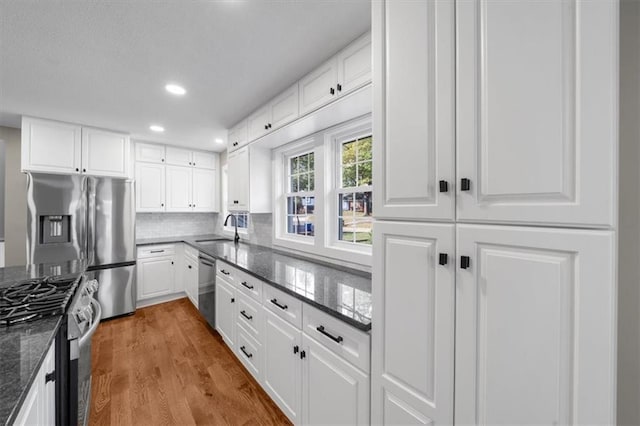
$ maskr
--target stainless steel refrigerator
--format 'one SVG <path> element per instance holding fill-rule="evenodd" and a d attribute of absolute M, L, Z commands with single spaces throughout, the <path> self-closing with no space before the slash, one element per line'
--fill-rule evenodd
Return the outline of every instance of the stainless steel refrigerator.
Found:
<path fill-rule="evenodd" d="M 76 259 L 86 260 L 88 268 L 99 282 L 97 298 L 102 307 L 103 319 L 133 312 L 136 307 L 136 262 L 134 181 L 124 179 L 37 173 L 29 173 L 27 197 L 28 207 L 27 234 L 27 255 L 29 263 L 53 263 Z"/>

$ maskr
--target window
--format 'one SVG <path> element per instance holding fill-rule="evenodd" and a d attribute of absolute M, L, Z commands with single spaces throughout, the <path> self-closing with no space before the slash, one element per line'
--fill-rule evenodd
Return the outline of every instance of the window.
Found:
<path fill-rule="evenodd" d="M 345 141 L 338 141 L 339 163 L 339 186 L 337 190 L 338 204 L 337 218 L 338 222 L 337 233 L 337 240 L 355 244 L 372 245 L 372 138 L 370 134 L 366 136 Z"/>
<path fill-rule="evenodd" d="M 287 175 L 286 180 L 288 188 L 286 195 L 286 233 L 292 235 L 300 235 L 310 237 L 314 236 L 315 230 L 315 197 L 314 193 L 315 181 L 315 159 L 314 152 L 309 152 L 302 154 L 294 155 L 287 157 Z"/>

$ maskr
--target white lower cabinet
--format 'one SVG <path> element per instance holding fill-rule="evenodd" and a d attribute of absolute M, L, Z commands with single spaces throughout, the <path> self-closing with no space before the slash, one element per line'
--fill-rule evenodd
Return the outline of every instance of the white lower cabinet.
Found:
<path fill-rule="evenodd" d="M 616 384 L 615 369 L 616 327 L 615 308 L 616 304 L 614 252 L 615 242 L 613 232 L 474 225 L 458 225 L 458 251 L 460 256 L 468 256 L 468 266 L 464 269 L 458 268 L 456 288 L 455 420 L 460 424 L 614 424 Z"/>
<path fill-rule="evenodd" d="M 374 252 L 373 289 L 374 311 L 372 341 L 372 409 L 373 423 L 382 424 L 422 423 L 453 424 L 454 337 L 455 289 L 455 225 L 389 222 L 375 222 L 374 227 L 374 244 L 377 248 Z"/>
<path fill-rule="evenodd" d="M 186 250 L 185 249 L 183 275 L 184 290 L 187 296 L 195 307 L 198 308 L 198 263 L 197 252 L 195 257 Z"/>
<path fill-rule="evenodd" d="M 309 336 L 303 333 L 302 394 L 303 424 L 326 425 L 332 424 L 365 425 L 369 424 L 370 390 L 369 376 L 329 350 Z"/>
<path fill-rule="evenodd" d="M 232 285 L 225 282 L 218 273 L 216 278 L 215 317 L 215 323 L 216 329 L 223 338 L 226 344 L 233 350 L 235 347 L 235 306 L 236 290 Z"/>
<path fill-rule="evenodd" d="M 56 423 L 55 400 L 55 380 L 46 381 L 46 375 L 55 371 L 55 340 L 51 345 L 40 368 L 16 417 L 13 424 L 15 426 L 48 425 L 53 425 Z"/>
<path fill-rule="evenodd" d="M 265 349 L 265 371 L 263 385 L 266 391 L 281 409 L 293 423 L 301 423 L 301 382 L 302 366 L 300 362 L 300 353 L 302 345 L 302 335 L 301 331 L 265 308 L 264 307 L 265 323 L 264 343 Z"/>
<path fill-rule="evenodd" d="M 150 245 L 138 247 L 137 254 L 137 300 L 144 300 L 174 294 L 176 285 L 175 282 L 175 245 Z"/>

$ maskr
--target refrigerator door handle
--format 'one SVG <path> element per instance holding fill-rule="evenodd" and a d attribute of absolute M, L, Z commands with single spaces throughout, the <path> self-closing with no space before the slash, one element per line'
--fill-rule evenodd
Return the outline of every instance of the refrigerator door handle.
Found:
<path fill-rule="evenodd" d="M 95 183 L 91 178 L 87 178 L 87 196 L 88 200 L 87 217 L 87 239 L 86 244 L 88 265 L 93 265 L 95 262 L 95 250 L 96 238 L 95 234 L 96 218 L 96 202 Z"/>

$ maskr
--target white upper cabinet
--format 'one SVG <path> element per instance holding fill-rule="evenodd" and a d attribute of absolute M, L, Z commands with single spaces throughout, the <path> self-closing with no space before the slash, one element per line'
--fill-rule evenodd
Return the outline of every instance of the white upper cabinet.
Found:
<path fill-rule="evenodd" d="M 217 174 L 215 170 L 197 169 L 192 169 L 192 193 L 191 206 L 193 211 L 202 212 L 214 212 L 218 211 L 216 192 L 218 187 L 217 182 Z"/>
<path fill-rule="evenodd" d="M 251 145 L 229 153 L 227 162 L 228 172 L 228 200 L 227 209 L 232 212 L 237 211 L 242 211 L 254 213 L 270 213 L 272 208 L 271 159 L 271 151 L 267 148 L 261 148 Z"/>
<path fill-rule="evenodd" d="M 373 123 L 374 143 L 374 185 L 376 189 L 374 215 L 380 219 L 432 219 L 453 221 L 455 208 L 454 168 L 455 144 L 454 93 L 455 57 L 454 2 L 421 1 L 417 2 L 373 2 L 373 18 L 375 22 L 373 32 L 375 80 L 374 87 L 374 119 Z"/>
<path fill-rule="evenodd" d="M 458 218 L 465 221 L 492 221 L 514 223 L 541 223 L 572 226 L 608 226 L 614 224 L 615 208 L 617 113 L 617 28 L 618 14 L 617 3 L 612 1 L 511 1 L 457 1 L 457 167 L 459 179 L 469 179 L 459 189 Z"/>
<path fill-rule="evenodd" d="M 113 177 L 128 177 L 131 151 L 130 146 L 130 137 L 127 135 L 86 127 L 82 129 L 82 173 L 90 175 Z"/>
<path fill-rule="evenodd" d="M 409 423 L 414 424 L 453 424 L 454 370 L 455 254 L 455 225 L 376 221 L 374 225 L 373 298 L 372 360 L 372 423 L 392 425 Z"/>
<path fill-rule="evenodd" d="M 81 172 L 81 139 L 82 127 L 77 125 L 26 117 L 22 118 L 21 146 L 22 152 L 21 166 L 23 171 L 33 171 L 70 174 Z"/>
<path fill-rule="evenodd" d="M 616 289 L 614 255 L 615 240 L 613 232 L 551 229 L 528 227 L 459 225 L 457 246 L 461 258 L 467 255 L 468 263 L 465 270 L 458 266 L 456 280 L 456 315 L 455 420 L 457 424 L 547 424 L 615 424 Z"/>
<path fill-rule="evenodd" d="M 299 103 L 300 115 L 303 115 L 316 109 L 334 100 L 337 96 L 336 85 L 338 74 L 336 57 L 329 60 L 299 81 Z"/>
<path fill-rule="evenodd" d="M 166 164 L 171 165 L 181 166 L 188 167 L 192 166 L 192 151 L 187 149 L 178 148 L 173 146 L 166 146 Z"/>
<path fill-rule="evenodd" d="M 266 105 L 261 108 L 248 117 L 247 121 L 248 135 L 248 140 L 254 140 L 264 135 L 269 131 L 270 111 L 269 105 Z"/>
<path fill-rule="evenodd" d="M 135 149 L 136 161 L 141 161 L 155 163 L 165 163 L 165 147 L 166 146 L 162 145 L 140 142 L 135 142 Z"/>
<path fill-rule="evenodd" d="M 269 129 L 273 129 L 278 128 L 298 118 L 299 114 L 299 107 L 298 84 L 297 83 L 276 97 L 269 105 L 270 110 Z"/>
<path fill-rule="evenodd" d="M 166 211 L 171 212 L 179 212 L 190 211 L 192 206 L 191 198 L 192 190 L 192 169 L 188 167 L 176 166 L 166 166 Z"/>
<path fill-rule="evenodd" d="M 165 166 L 158 164 L 137 162 L 135 173 L 136 187 L 136 212 L 161 212 L 165 210 Z"/>
<path fill-rule="evenodd" d="M 195 167 L 205 169 L 214 170 L 218 169 L 218 154 L 212 152 L 196 151 L 192 151 L 192 165 Z"/>
<path fill-rule="evenodd" d="M 371 81 L 372 63 L 371 33 L 368 33 L 363 36 L 351 44 L 337 55 L 337 59 L 338 75 L 336 88 L 338 95 L 343 95 Z"/>
<path fill-rule="evenodd" d="M 250 171 L 249 166 L 249 147 L 245 147 L 237 151 L 229 153 L 227 161 L 228 167 L 228 204 L 227 209 L 230 211 L 249 211 L 249 175 Z"/>
<path fill-rule="evenodd" d="M 249 140 L 247 132 L 247 120 L 244 120 L 238 124 L 231 129 L 228 133 L 228 137 L 227 146 L 228 152 L 234 151 L 247 144 Z"/>

